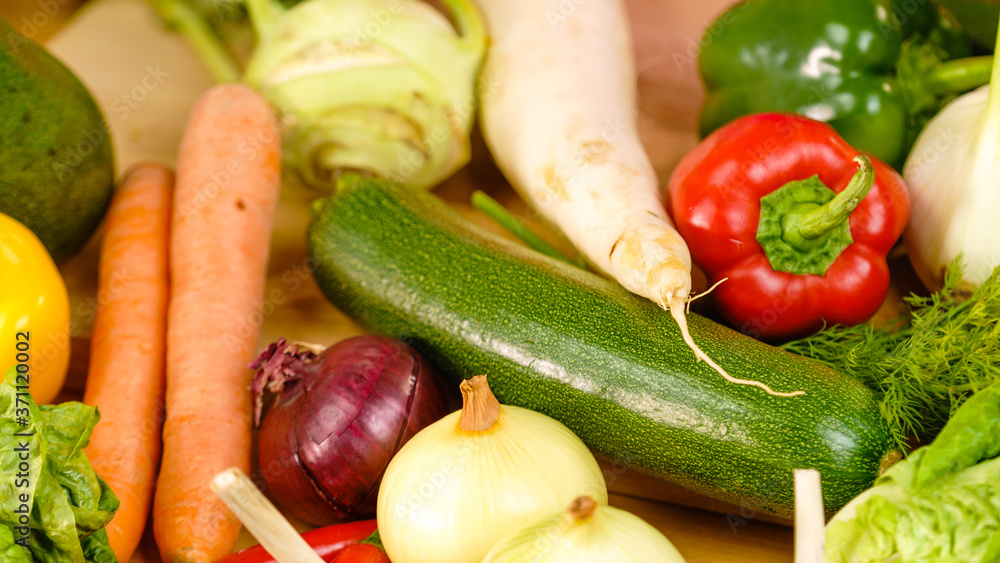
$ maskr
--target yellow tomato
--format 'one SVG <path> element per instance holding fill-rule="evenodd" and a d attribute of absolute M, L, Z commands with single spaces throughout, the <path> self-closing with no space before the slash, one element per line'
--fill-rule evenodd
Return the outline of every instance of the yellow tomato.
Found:
<path fill-rule="evenodd" d="M 37 236 L 19 222 L 0 212 L 0 381 L 14 366 L 20 376 L 26 373 L 30 392 L 36 403 L 43 404 L 53 402 L 64 385 L 70 355 L 70 319 L 69 300 L 65 284 L 54 262 Z"/>

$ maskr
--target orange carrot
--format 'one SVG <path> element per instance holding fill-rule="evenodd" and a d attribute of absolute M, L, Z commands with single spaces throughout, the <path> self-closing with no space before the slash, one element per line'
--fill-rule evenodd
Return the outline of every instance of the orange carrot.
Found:
<path fill-rule="evenodd" d="M 202 95 L 191 112 L 180 143 L 170 241 L 171 295 L 168 317 L 166 378 L 166 418 L 163 430 L 164 451 L 154 497 L 153 518 L 154 535 L 164 563 L 211 562 L 231 552 L 242 525 L 209 488 L 211 480 L 218 473 L 234 465 L 249 474 L 251 457 L 251 374 L 248 367 L 257 350 L 270 238 L 280 187 L 280 142 L 277 121 L 269 104 L 254 90 L 239 84 L 226 84 L 214 87 Z"/>
<path fill-rule="evenodd" d="M 160 436 L 163 418 L 164 370 L 166 343 L 166 316 L 169 294 L 168 249 L 173 172 L 162 164 L 150 163 L 132 167 L 117 190 L 106 216 L 100 251 L 96 316 L 91 338 L 90 361 L 83 399 L 84 403 L 99 407 L 100 419 L 85 451 L 96 471 L 109 485 L 122 503 L 106 529 L 111 546 L 119 561 L 129 562 L 143 534 L 152 499 L 161 446 Z"/>

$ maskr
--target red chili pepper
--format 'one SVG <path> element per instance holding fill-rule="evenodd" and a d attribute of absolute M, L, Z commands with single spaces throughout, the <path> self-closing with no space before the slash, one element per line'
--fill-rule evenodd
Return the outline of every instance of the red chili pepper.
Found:
<path fill-rule="evenodd" d="M 351 546 L 342 551 L 331 563 L 390 563 L 390 560 L 383 550 L 374 545 L 365 543 L 360 543 Z"/>
<path fill-rule="evenodd" d="M 324 561 L 329 561 L 348 548 L 372 536 L 376 529 L 376 521 L 372 519 L 328 526 L 308 531 L 302 534 L 303 538 Z M 278 563 L 261 545 L 256 545 L 232 554 L 215 563 Z"/>
<path fill-rule="evenodd" d="M 888 290 L 889 272 L 885 257 L 902 232 L 909 215 L 909 194 L 900 174 L 874 157 L 859 170 L 854 158 L 860 155 L 828 125 L 798 115 L 770 113 L 739 118 L 709 135 L 680 161 L 670 179 L 667 190 L 668 209 L 694 260 L 713 284 L 728 277 L 712 294 L 720 312 L 733 327 L 756 338 L 779 339 L 801 336 L 821 328 L 822 323 L 852 325 L 868 320 L 880 307 Z"/>

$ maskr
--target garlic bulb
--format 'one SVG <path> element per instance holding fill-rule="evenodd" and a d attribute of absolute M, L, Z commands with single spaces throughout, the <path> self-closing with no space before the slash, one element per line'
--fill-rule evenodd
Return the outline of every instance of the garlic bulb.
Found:
<path fill-rule="evenodd" d="M 423 0 L 309 0 L 286 10 L 275 0 L 247 0 L 247 6 L 259 40 L 246 70 L 245 80 L 260 91 L 284 114 L 285 163 L 307 186 L 330 192 L 343 170 L 389 178 L 416 187 L 431 188 L 470 160 L 469 133 L 474 115 L 476 79 L 486 48 L 486 31 L 472 0 L 443 0 L 448 17 Z"/>
<path fill-rule="evenodd" d="M 607 503 L 607 491 L 603 475 L 592 453 L 572 431 L 554 419 L 528 409 L 498 403 L 489 388 L 484 375 L 462 382 L 463 408 L 426 427 L 404 445 L 389 464 L 379 490 L 377 508 L 380 535 L 387 554 L 394 563 L 479 563 L 493 544 L 526 523 L 563 509 L 576 497 L 585 493 L 601 503 Z"/>
<path fill-rule="evenodd" d="M 590 498 L 585 496 L 575 499 L 567 510 L 532 523 L 495 544 L 485 558 L 483 563 L 668 563 L 684 563 L 684 558 L 663 534 L 640 518 L 626 511 L 613 507 L 600 505 Z"/>
<path fill-rule="evenodd" d="M 963 281 L 973 287 L 980 285 L 1000 262 L 1000 157 L 1000 91 L 994 93 L 989 86 L 983 86 L 952 101 L 933 118 L 919 135 L 903 169 L 903 176 L 909 188 L 912 205 L 910 221 L 904 233 L 904 239 L 911 262 L 924 284 L 932 291 L 942 287 L 946 266 L 961 253 L 963 261 Z M 991 81 L 1000 88 L 1000 58 L 996 58 Z"/>

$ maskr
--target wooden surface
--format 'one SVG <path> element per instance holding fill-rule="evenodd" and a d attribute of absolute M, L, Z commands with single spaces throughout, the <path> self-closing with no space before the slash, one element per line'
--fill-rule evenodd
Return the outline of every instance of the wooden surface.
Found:
<path fill-rule="evenodd" d="M 212 82 L 186 43 L 165 31 L 141 0 L 97 0 L 88 3 L 46 41 L 48 48 L 78 74 L 101 105 L 113 133 L 119 172 L 142 160 L 154 159 L 172 163 L 186 114 L 197 95 Z M 695 143 L 695 118 L 701 95 L 693 58 L 701 30 L 727 1 L 713 0 L 694 6 L 672 6 L 681 2 L 636 0 L 629 4 L 640 72 L 641 124 L 642 137 L 659 176 L 664 183 L 679 157 Z M 759 514 L 752 505 L 732 506 L 715 502 L 607 463 L 612 504 L 636 513 L 664 532 L 690 562 L 783 562 L 792 560 L 792 532 L 787 523 Z M 262 346 L 280 336 L 327 345 L 363 331 L 324 300 L 309 274 L 304 245 L 304 232 L 308 218 L 308 203 L 316 194 L 294 185 L 285 185 L 273 239 L 262 331 Z M 86 374 L 87 341 L 97 301 L 96 276 L 98 233 L 84 251 L 61 267 L 71 293 L 73 316 L 73 367 L 63 398 L 79 398 Z M 534 218 L 505 183 L 477 135 L 472 163 L 435 190 L 468 216 L 500 232 L 466 204 L 473 189 L 485 190 L 530 221 Z M 134 562 L 159 562 L 149 536 Z M 240 545 L 252 544 L 254 539 L 245 533 Z"/>

